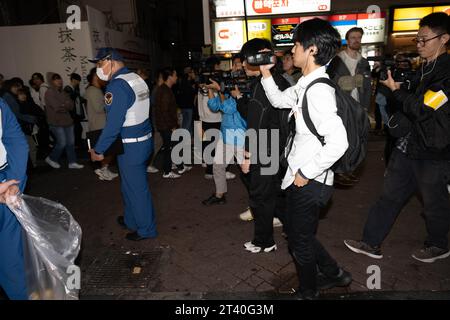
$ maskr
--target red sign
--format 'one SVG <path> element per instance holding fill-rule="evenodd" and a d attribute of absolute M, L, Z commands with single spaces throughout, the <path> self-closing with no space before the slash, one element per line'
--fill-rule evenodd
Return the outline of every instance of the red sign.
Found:
<path fill-rule="evenodd" d="M 350 14 L 346 15 L 333 15 L 329 16 L 329 20 L 332 21 L 352 21 L 357 20 L 357 14 Z"/>
<path fill-rule="evenodd" d="M 228 29 L 225 29 L 221 30 L 218 32 L 219 38 L 224 39 L 229 39 L 229 31 Z"/>
<path fill-rule="evenodd" d="M 254 11 L 258 14 L 268 14 L 272 13 L 272 6 L 269 4 L 272 4 L 268 1 L 262 0 L 253 0 L 252 5 Z"/>
<path fill-rule="evenodd" d="M 272 19 L 272 25 L 277 25 L 294 24 L 299 24 L 300 22 L 300 18 L 275 18 L 277 19 Z"/>
<path fill-rule="evenodd" d="M 358 14 L 357 17 L 358 20 L 369 19 L 374 19 L 385 18 L 386 16 L 385 12 L 382 12 L 378 13 L 368 13 Z"/>

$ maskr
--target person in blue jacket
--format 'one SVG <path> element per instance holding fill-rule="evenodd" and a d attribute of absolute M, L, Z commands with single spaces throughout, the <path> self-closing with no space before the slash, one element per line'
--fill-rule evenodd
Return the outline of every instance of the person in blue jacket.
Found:
<path fill-rule="evenodd" d="M 1 119 L 0 126 L 0 195 L 0 238 L 0 285 L 6 293 L 9 298 L 13 300 L 28 300 L 28 295 L 26 283 L 25 263 L 23 255 L 22 232 L 22 228 L 15 216 L 4 203 L 5 188 L 7 188 L 6 192 L 10 194 L 24 191 L 27 178 L 26 173 L 29 149 L 26 139 L 16 118 L 4 100 L 0 98 L 0 115 Z"/>
<path fill-rule="evenodd" d="M 220 85 L 211 79 L 211 84 L 207 86 L 209 93 L 208 107 L 213 112 L 222 112 L 221 137 L 218 141 L 215 154 L 213 166 L 213 176 L 216 188 L 216 192 L 207 199 L 201 202 L 203 205 L 208 206 L 226 203 L 227 184 L 226 175 L 226 168 L 233 160 L 235 156 L 239 164 L 243 163 L 245 149 L 244 148 L 247 124 L 238 111 L 237 106 L 236 99 L 239 92 L 237 89 L 231 91 L 231 96 L 220 93 Z"/>
<path fill-rule="evenodd" d="M 118 156 L 118 162 L 121 179 L 121 188 L 124 205 L 124 216 L 119 216 L 117 222 L 123 227 L 127 228 L 133 232 L 126 234 L 126 239 L 133 241 L 138 241 L 150 238 L 155 238 L 157 234 L 153 203 L 147 179 L 147 161 L 154 148 L 153 137 L 153 130 L 149 120 L 150 108 L 150 95 L 148 86 L 142 78 L 125 67 L 122 56 L 114 48 L 100 48 L 96 56 L 91 62 L 97 63 L 97 74 L 102 81 L 110 81 L 106 89 L 105 98 L 107 117 L 106 125 L 95 147 L 90 152 L 92 161 L 102 161 L 105 152 L 120 135 L 124 148 L 124 154 Z"/>

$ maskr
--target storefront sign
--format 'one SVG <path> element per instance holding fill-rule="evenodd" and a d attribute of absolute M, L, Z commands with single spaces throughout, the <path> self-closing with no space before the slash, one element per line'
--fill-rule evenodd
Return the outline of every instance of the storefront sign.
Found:
<path fill-rule="evenodd" d="M 252 20 L 248 21 L 248 27 L 249 31 L 248 34 L 249 40 L 256 38 L 260 38 L 267 39 L 270 41 L 271 37 L 271 20 L 267 19 L 261 19 L 257 20 Z"/>
<path fill-rule="evenodd" d="M 216 17 L 218 18 L 233 17 L 237 17 L 244 16 L 244 5 L 243 0 L 214 0 L 214 2 L 216 9 Z"/>
<path fill-rule="evenodd" d="M 232 51 L 236 52 L 241 50 L 241 48 L 245 41 L 244 23 L 241 19 L 236 21 L 217 21 L 214 23 L 215 31 L 214 52 L 227 52 Z"/>
<path fill-rule="evenodd" d="M 358 14 L 357 19 L 357 27 L 363 28 L 364 34 L 362 40 L 363 44 L 371 43 L 384 42 L 386 21 L 384 12 L 375 16 L 371 14 Z"/>
<path fill-rule="evenodd" d="M 327 12 L 331 10 L 331 0 L 245 0 L 246 2 L 247 16 L 269 15 L 288 14 L 316 12 Z M 216 9 L 216 18 L 233 17 L 239 17 L 244 16 L 244 7 L 243 0 L 215 0 L 214 2 Z"/>
<path fill-rule="evenodd" d="M 325 12 L 330 11 L 331 7 L 331 0 L 246 0 L 247 13 L 249 16 L 260 15 L 267 15 L 290 14 L 300 13 L 317 12 Z"/>
<path fill-rule="evenodd" d="M 445 6 L 425 7 L 401 8 L 394 9 L 393 20 L 393 32 L 406 31 L 415 31 L 419 29 L 419 23 L 422 18 L 434 12 L 445 12 L 450 15 L 450 5 Z"/>
<path fill-rule="evenodd" d="M 332 26 L 336 28 L 339 33 L 340 33 L 343 44 L 346 44 L 345 36 L 348 31 L 352 28 L 357 26 L 358 21 L 357 20 L 357 14 L 349 14 L 347 15 L 333 15 L 329 17 L 329 20 Z"/>
<path fill-rule="evenodd" d="M 272 19 L 272 40 L 275 46 L 278 47 L 293 46 L 294 42 L 293 38 L 296 30 L 300 22 L 300 18 L 283 18 L 279 19 Z"/>

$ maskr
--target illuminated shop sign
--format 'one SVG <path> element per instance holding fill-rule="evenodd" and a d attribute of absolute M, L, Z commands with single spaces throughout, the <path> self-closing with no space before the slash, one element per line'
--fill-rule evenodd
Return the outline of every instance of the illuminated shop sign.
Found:
<path fill-rule="evenodd" d="M 237 21 L 218 21 L 214 23 L 215 29 L 215 35 L 214 52 L 233 52 L 240 51 L 245 39 L 244 23 L 241 19 Z"/>
<path fill-rule="evenodd" d="M 269 15 L 290 14 L 316 12 L 329 12 L 331 8 L 331 0 L 245 0 L 246 2 L 247 16 Z M 216 9 L 216 18 L 235 17 L 239 17 L 244 16 L 244 5 L 243 0 L 215 0 L 214 2 Z"/>
<path fill-rule="evenodd" d="M 415 31 L 419 29 L 419 23 L 422 18 L 431 13 L 436 12 L 445 12 L 450 15 L 450 5 L 445 6 L 425 7 L 401 8 L 394 9 L 393 18 L 393 30 L 391 30 L 395 32 L 404 31 Z"/>

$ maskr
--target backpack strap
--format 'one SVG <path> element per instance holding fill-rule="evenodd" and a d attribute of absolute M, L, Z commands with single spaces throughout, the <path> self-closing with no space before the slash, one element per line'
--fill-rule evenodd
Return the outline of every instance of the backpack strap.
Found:
<path fill-rule="evenodd" d="M 309 113 L 308 106 L 307 93 L 309 89 L 313 86 L 318 83 L 324 83 L 336 89 L 336 85 L 334 82 L 327 78 L 318 78 L 310 83 L 307 87 L 304 94 L 303 98 L 302 107 L 302 114 L 305 122 L 308 128 L 311 132 L 312 134 L 316 136 L 323 146 L 325 145 L 324 137 L 319 135 L 317 131 L 315 126 L 312 121 Z"/>

